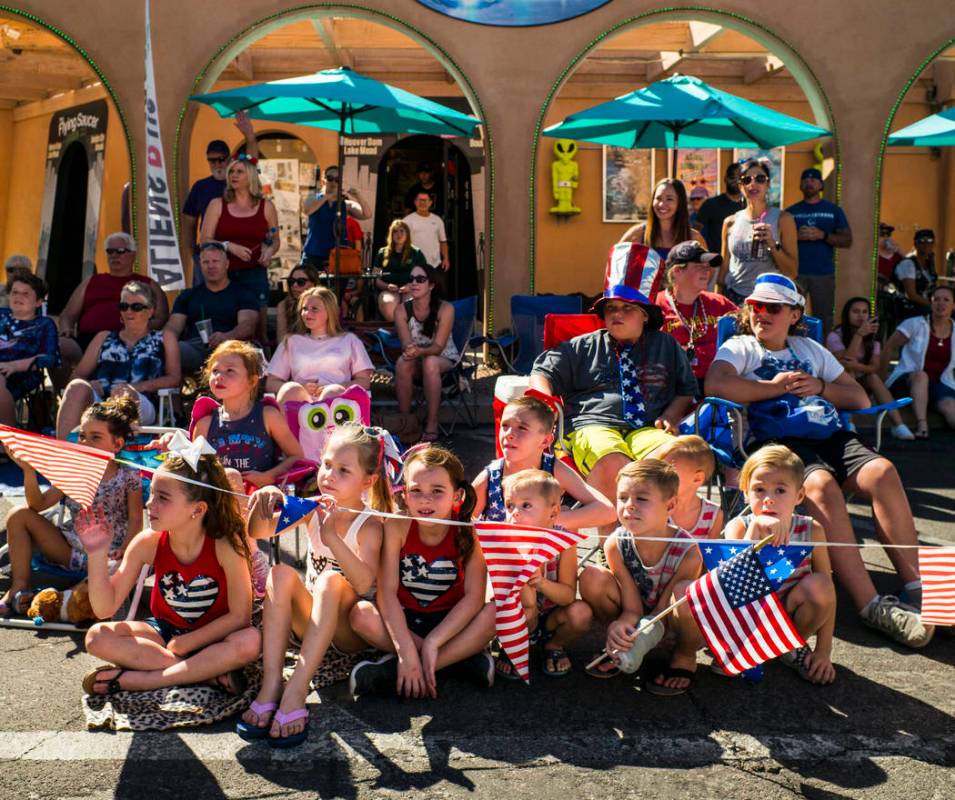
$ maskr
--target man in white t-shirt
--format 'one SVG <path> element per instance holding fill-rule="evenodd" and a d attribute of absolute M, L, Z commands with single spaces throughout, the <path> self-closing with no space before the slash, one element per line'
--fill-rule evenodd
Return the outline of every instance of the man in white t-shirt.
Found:
<path fill-rule="evenodd" d="M 727 340 L 719 349 L 706 376 L 705 394 L 749 405 L 748 414 L 753 432 L 749 453 L 768 443 L 783 444 L 799 456 L 805 465 L 805 502 L 810 515 L 824 527 L 827 540 L 849 546 L 829 548 L 834 572 L 854 602 L 863 623 L 912 648 L 924 647 L 932 639 L 934 627 L 920 622 L 921 583 L 914 549 L 894 551 L 892 560 L 902 582 L 901 593 L 908 601 L 878 593 L 862 560 L 844 498 L 843 489 L 870 497 L 876 529 L 882 542 L 913 547 L 918 543 L 913 517 L 899 476 L 892 463 L 864 444 L 857 434 L 841 427 L 836 409 L 853 410 L 869 407 L 867 394 L 827 349 L 796 330 L 806 302 L 791 279 L 778 273 L 763 273 L 756 278 L 753 292 L 746 299 L 746 316 L 740 334 Z M 783 402 L 791 406 L 783 425 L 774 425 L 771 411 L 784 412 Z"/>
<path fill-rule="evenodd" d="M 402 219 L 409 226 L 412 235 L 411 243 L 422 251 L 429 265 L 433 267 L 440 267 L 445 271 L 450 270 L 447 239 L 443 221 L 440 216 L 430 213 L 431 198 L 428 192 L 423 190 L 417 193 L 414 200 L 416 210 Z"/>

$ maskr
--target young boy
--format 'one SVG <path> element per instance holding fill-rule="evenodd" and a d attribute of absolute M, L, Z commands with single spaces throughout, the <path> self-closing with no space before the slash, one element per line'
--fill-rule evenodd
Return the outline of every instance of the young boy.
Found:
<path fill-rule="evenodd" d="M 821 525 L 810 517 L 794 513 L 795 508 L 804 498 L 803 483 L 804 465 L 801 459 L 784 445 L 770 445 L 762 448 L 748 458 L 740 473 L 740 487 L 745 493 L 752 512 L 729 521 L 725 532 L 726 538 L 760 540 L 770 535 L 774 537 L 772 546 L 803 542 L 826 542 L 825 533 Z M 782 601 L 796 628 L 804 639 L 816 634 L 816 645 L 814 651 L 808 644 L 779 658 L 810 683 L 829 684 L 835 680 L 835 669 L 831 662 L 836 599 L 827 547 L 814 547 L 776 593 Z"/>
<path fill-rule="evenodd" d="M 592 611 L 586 603 L 576 598 L 577 555 L 576 548 L 569 548 L 541 568 L 521 590 L 521 600 L 532 641 L 541 642 L 543 649 L 543 673 L 551 677 L 564 677 L 571 671 L 572 665 L 565 649 L 567 645 L 587 632 L 592 622 Z M 541 470 L 528 469 L 507 477 L 504 482 L 506 522 L 544 528 L 554 528 L 560 511 L 561 486 L 553 476 Z M 501 677 L 520 679 L 509 660 L 502 654 L 497 661 L 496 670 Z"/>
<path fill-rule="evenodd" d="M 636 640 L 636 630 L 641 619 L 653 616 L 683 596 L 686 586 L 701 573 L 701 557 L 693 537 L 668 521 L 677 501 L 679 477 L 670 465 L 655 457 L 627 464 L 619 473 L 616 496 L 617 512 L 620 525 L 605 542 L 604 548 L 609 568 L 587 567 L 580 576 L 580 595 L 590 606 L 598 620 L 607 626 L 606 653 L 613 657 L 596 665 L 588 673 L 595 677 L 611 677 L 619 673 L 619 657 L 629 651 Z M 640 635 L 661 640 L 664 627 L 675 635 L 676 643 L 668 666 L 659 674 L 644 681 L 644 688 L 651 693 L 663 695 L 680 695 L 690 689 L 696 670 L 696 651 L 703 646 L 703 639 L 688 609 L 684 605 Z M 655 539 L 678 539 L 674 543 Z"/>
<path fill-rule="evenodd" d="M 611 501 L 585 483 L 577 473 L 549 452 L 554 436 L 555 413 L 544 401 L 531 396 L 521 396 L 509 402 L 503 412 L 498 436 L 504 457 L 491 462 L 472 482 L 478 498 L 473 515 L 491 521 L 505 521 L 504 495 L 502 485 L 504 478 L 527 469 L 542 470 L 555 476 L 562 493 L 566 493 L 582 504 L 574 510 L 561 510 L 556 523 L 569 530 L 600 526 L 615 521 L 615 512 Z"/>
<path fill-rule="evenodd" d="M 711 539 L 719 536 L 723 527 L 723 514 L 719 504 L 699 496 L 698 491 L 711 478 L 715 468 L 715 457 L 710 447 L 703 438 L 695 435 L 684 435 L 676 438 L 658 448 L 652 455 L 671 465 L 679 477 L 679 488 L 674 509 L 670 518 L 672 523 L 686 531 L 695 539 Z"/>

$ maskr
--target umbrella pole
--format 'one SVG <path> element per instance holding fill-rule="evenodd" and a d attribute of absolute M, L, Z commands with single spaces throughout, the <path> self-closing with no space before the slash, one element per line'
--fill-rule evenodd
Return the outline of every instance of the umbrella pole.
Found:
<path fill-rule="evenodd" d="M 338 177 L 339 193 L 338 200 L 340 217 L 338 229 L 336 234 L 334 271 L 335 277 L 334 283 L 336 295 L 341 292 L 339 279 L 340 275 L 340 249 L 343 244 L 347 221 L 347 209 L 345 201 L 344 176 L 343 172 L 344 150 L 344 141 L 346 121 L 346 105 L 340 118 L 340 130 L 338 154 Z M 342 298 L 338 296 L 339 304 Z"/>
<path fill-rule="evenodd" d="M 679 128 L 674 128 L 674 141 L 672 151 L 672 161 L 670 169 L 670 176 L 673 180 L 677 178 L 678 152 Z"/>

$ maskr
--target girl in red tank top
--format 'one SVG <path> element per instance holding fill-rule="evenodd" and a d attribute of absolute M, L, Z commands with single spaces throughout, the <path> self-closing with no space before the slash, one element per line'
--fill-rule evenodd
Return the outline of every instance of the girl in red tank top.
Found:
<path fill-rule="evenodd" d="M 477 498 L 458 458 L 442 447 L 428 446 L 409 455 L 404 464 L 405 503 L 409 520 L 387 520 L 379 570 L 377 605 L 362 600 L 352 611 L 351 620 L 354 630 L 377 649 L 394 654 L 376 662 L 363 662 L 354 668 L 350 682 L 353 695 L 373 691 L 397 692 L 408 697 L 437 696 L 436 671 L 456 663 L 459 671 L 486 688 L 493 683 L 493 661 L 486 649 L 495 631 L 495 607 L 484 600 L 488 572 L 471 526 L 450 526 L 430 519 L 470 521 Z"/>
<path fill-rule="evenodd" d="M 92 609 L 98 618 L 109 619 L 126 599 L 144 565 L 153 565 L 155 580 L 150 602 L 150 617 L 144 621 L 104 622 L 93 625 L 86 638 L 87 651 L 117 667 L 99 667 L 86 675 L 82 686 L 89 695 L 209 682 L 230 693 L 240 693 L 245 687 L 243 667 L 259 657 L 260 635 L 250 623 L 253 597 L 244 524 L 222 466 L 214 456 L 200 456 L 195 469 L 181 456 L 171 455 L 154 475 L 148 504 L 149 527 L 135 537 L 126 550 L 121 565 L 111 577 L 107 569 L 108 530 L 90 512 L 77 523 L 77 531 L 89 554 L 88 579 Z M 180 477 L 210 486 L 181 481 Z"/>

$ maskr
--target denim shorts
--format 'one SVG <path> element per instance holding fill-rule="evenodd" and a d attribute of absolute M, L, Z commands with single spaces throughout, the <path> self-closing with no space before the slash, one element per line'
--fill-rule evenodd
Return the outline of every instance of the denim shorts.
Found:
<path fill-rule="evenodd" d="M 143 621 L 155 630 L 160 636 L 166 645 L 173 638 L 189 632 L 188 629 L 180 628 L 165 620 L 154 617 L 146 617 Z"/>
<path fill-rule="evenodd" d="M 268 306 L 269 296 L 269 285 L 267 268 L 259 265 L 247 269 L 229 272 L 229 279 L 238 284 L 252 289 L 258 300 L 260 307 L 264 306 Z"/>
<path fill-rule="evenodd" d="M 423 612 L 412 609 L 405 608 L 404 611 L 406 621 L 409 631 L 423 639 L 427 637 L 445 618 L 449 612 L 448 610 L 433 612 Z"/>

